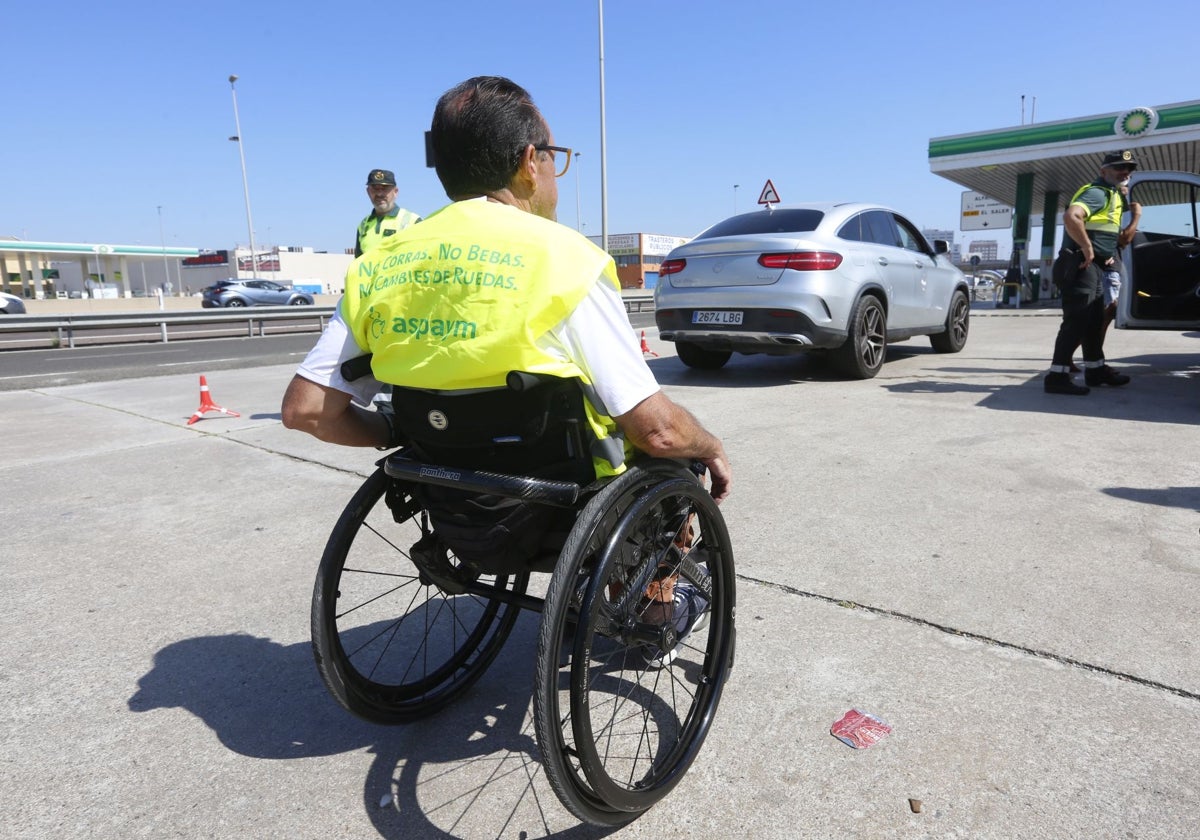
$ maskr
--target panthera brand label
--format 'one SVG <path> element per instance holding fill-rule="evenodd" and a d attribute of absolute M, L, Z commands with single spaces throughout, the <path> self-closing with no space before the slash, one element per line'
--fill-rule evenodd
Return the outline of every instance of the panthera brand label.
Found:
<path fill-rule="evenodd" d="M 456 481 L 461 479 L 463 473 L 444 469 L 440 467 L 428 467 L 424 466 L 419 469 L 419 476 L 431 478 Z"/>

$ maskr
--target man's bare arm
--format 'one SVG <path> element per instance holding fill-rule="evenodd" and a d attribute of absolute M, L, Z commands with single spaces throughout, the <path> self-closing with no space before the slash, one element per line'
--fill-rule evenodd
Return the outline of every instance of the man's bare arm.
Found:
<path fill-rule="evenodd" d="M 1094 249 L 1084 225 L 1087 214 L 1081 205 L 1073 204 L 1064 212 L 1063 221 L 1064 229 L 1069 237 L 1076 243 L 1083 255 L 1083 260 L 1079 268 L 1086 268 L 1093 260 L 1095 256 Z"/>
<path fill-rule="evenodd" d="M 304 431 L 326 442 L 350 446 L 382 446 L 387 444 L 390 432 L 387 422 L 379 413 L 365 409 L 353 404 L 349 395 L 339 390 L 318 384 L 296 374 L 289 385 L 283 399 L 281 409 L 283 424 L 286 428 Z"/>
<path fill-rule="evenodd" d="M 621 429 L 637 449 L 653 457 L 697 459 L 708 467 L 712 481 L 711 494 L 717 502 L 723 501 L 730 493 L 732 478 L 730 466 L 722 442 L 709 432 L 685 409 L 672 401 L 660 391 L 644 400 L 627 413 L 614 418 Z"/>
<path fill-rule="evenodd" d="M 1130 223 L 1120 233 L 1118 239 L 1118 247 L 1126 247 L 1131 243 L 1137 232 L 1139 221 L 1141 216 L 1142 208 L 1140 203 L 1135 202 L 1130 205 L 1131 215 Z"/>

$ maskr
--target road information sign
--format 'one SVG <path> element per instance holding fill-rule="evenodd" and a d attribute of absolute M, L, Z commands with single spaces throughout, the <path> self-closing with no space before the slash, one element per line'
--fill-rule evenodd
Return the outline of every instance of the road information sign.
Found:
<path fill-rule="evenodd" d="M 965 191 L 962 195 L 962 211 L 960 231 L 1000 229 L 1011 229 L 1013 208 L 995 200 L 984 194 L 972 191 Z"/>
<path fill-rule="evenodd" d="M 761 193 L 757 203 L 761 205 L 777 204 L 781 202 L 778 194 L 770 179 L 768 179 Z"/>

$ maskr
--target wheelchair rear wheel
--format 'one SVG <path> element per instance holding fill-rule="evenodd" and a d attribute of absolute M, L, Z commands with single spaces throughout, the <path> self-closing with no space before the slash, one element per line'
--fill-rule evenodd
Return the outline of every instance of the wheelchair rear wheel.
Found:
<path fill-rule="evenodd" d="M 490 665 L 511 632 L 521 608 L 482 594 L 453 594 L 440 587 L 412 561 L 414 550 L 424 551 L 444 572 L 461 573 L 453 554 L 427 536 L 424 514 L 409 492 L 379 469 L 365 482 L 346 507 L 330 535 L 316 576 L 311 613 L 312 645 L 319 673 L 338 703 L 351 712 L 374 723 L 395 724 L 411 721 L 440 710 L 474 684 Z M 476 584 L 499 593 L 524 593 L 529 573 L 513 575 L 471 575 Z"/>
<path fill-rule="evenodd" d="M 686 468 L 669 461 L 651 461 L 632 466 L 589 501 L 577 520 L 551 580 L 539 636 L 534 693 L 535 727 L 549 781 L 562 802 L 578 817 L 594 824 L 617 825 L 630 821 L 659 801 L 679 782 L 696 757 L 708 731 L 732 663 L 734 647 L 735 580 L 732 550 L 723 518 L 708 492 Z M 707 625 L 681 638 L 671 612 L 646 595 L 665 578 L 701 594 Z"/>

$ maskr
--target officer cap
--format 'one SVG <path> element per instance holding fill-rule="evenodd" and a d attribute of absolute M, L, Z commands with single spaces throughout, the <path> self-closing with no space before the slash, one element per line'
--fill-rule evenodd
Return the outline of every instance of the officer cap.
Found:
<path fill-rule="evenodd" d="M 1102 162 L 1102 167 L 1128 166 L 1137 168 L 1138 164 L 1131 150 L 1122 150 L 1106 154 Z"/>
<path fill-rule="evenodd" d="M 367 180 L 367 186 L 377 185 L 396 186 L 396 181 L 393 171 L 382 169 L 372 169 L 368 175 Z"/>

